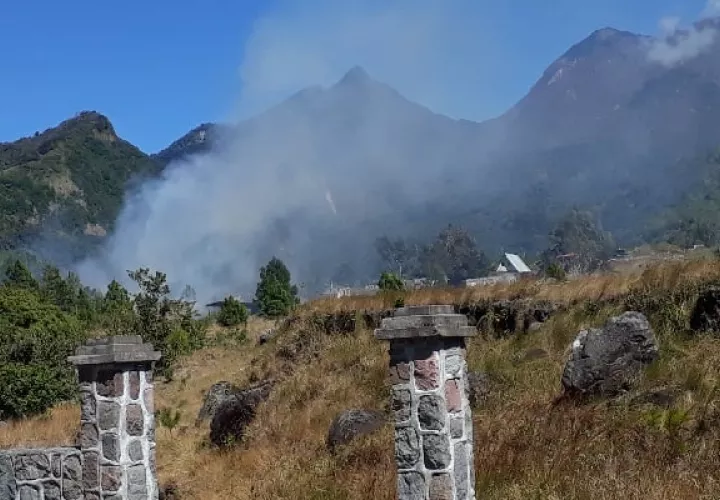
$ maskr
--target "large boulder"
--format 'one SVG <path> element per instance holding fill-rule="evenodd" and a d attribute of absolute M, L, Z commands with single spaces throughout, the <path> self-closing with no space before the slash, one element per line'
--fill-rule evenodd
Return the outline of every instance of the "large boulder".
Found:
<path fill-rule="evenodd" d="M 377 430 L 385 424 L 385 417 L 380 412 L 358 409 L 351 409 L 344 411 L 337 415 L 331 424 L 328 434 L 326 443 L 329 450 L 334 451 L 337 446 L 347 444 L 357 437 L 369 434 Z"/>
<path fill-rule="evenodd" d="M 658 358 L 658 345 L 654 334 L 645 316 L 638 312 L 627 312 L 619 316 L 611 318 L 602 328 L 581 331 L 573 343 L 571 353 L 566 363 L 562 378 L 562 384 L 566 394 L 573 396 L 590 396 L 594 395 L 611 396 L 626 391 L 645 366 Z"/>
<path fill-rule="evenodd" d="M 221 381 L 212 385 L 206 393 L 204 397 L 203 404 L 198 414 L 196 423 L 213 418 L 218 407 L 225 401 L 231 397 L 241 392 L 240 388 L 226 381 Z"/>
<path fill-rule="evenodd" d="M 716 287 L 712 287 L 701 293 L 696 303 L 691 315 L 690 324 L 692 330 L 703 332 L 720 332 L 720 288 Z"/>
<path fill-rule="evenodd" d="M 265 380 L 231 395 L 218 406 L 212 419 L 210 427 L 210 440 L 214 446 L 224 447 L 241 441 L 247 426 L 254 420 L 258 405 L 269 397 L 272 388 L 274 384 L 272 380 Z"/>

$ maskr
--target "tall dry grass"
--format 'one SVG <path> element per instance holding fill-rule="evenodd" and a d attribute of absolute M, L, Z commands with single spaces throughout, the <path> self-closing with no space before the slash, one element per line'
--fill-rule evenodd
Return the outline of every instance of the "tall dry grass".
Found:
<path fill-rule="evenodd" d="M 598 325 L 623 308 L 622 301 L 610 301 L 632 290 L 664 296 L 695 281 L 720 280 L 720 265 L 712 260 L 662 264 L 639 274 L 599 276 L 558 284 L 520 283 L 486 289 L 420 291 L 408 296 L 408 303 L 453 303 L 476 300 L 521 297 L 560 302 L 605 301 L 601 308 L 586 308 L 581 303 L 554 317 L 535 332 L 504 339 L 474 338 L 468 348 L 469 367 L 487 373 L 491 386 L 487 401 L 474 412 L 475 460 L 478 496 L 489 499 L 720 499 L 720 401 L 717 390 L 720 379 L 720 341 L 711 335 L 683 336 L 665 327 L 657 329 L 662 353 L 633 392 L 617 399 L 583 404 L 557 403 L 561 375 L 569 345 L 580 329 Z M 324 448 L 328 425 L 338 412 L 351 407 L 386 410 L 389 396 L 386 384 L 387 346 L 375 340 L 369 330 L 335 336 L 314 330 L 310 322 L 300 322 L 275 340 L 259 347 L 254 341 L 263 325 L 258 325 L 247 344 L 203 349 L 183 361 L 173 382 L 157 384 L 157 406 L 180 409 L 182 416 L 177 430 L 158 429 L 158 468 L 161 484 L 175 483 L 183 499 L 394 499 L 395 486 L 392 429 L 386 428 L 341 450 L 335 457 Z M 263 404 L 243 443 L 232 450 L 220 451 L 207 448 L 208 424 L 194 425 L 204 392 L 216 381 L 227 380 L 241 385 L 269 375 L 279 380 L 269 400 Z M 0 429 L 0 446 L 70 439 L 77 421 L 76 408 L 59 408 L 49 419 L 28 421 Z M 321 301 L 307 305 L 305 310 L 325 312 L 384 307 L 379 299 L 366 297 Z M 686 304 L 675 304 L 671 315 L 688 315 Z"/>
<path fill-rule="evenodd" d="M 486 300 L 499 300 L 528 299 L 565 304 L 584 301 L 608 301 L 626 294 L 635 287 L 644 285 L 655 286 L 666 290 L 685 282 L 720 279 L 720 261 L 709 258 L 698 258 L 684 261 L 663 261 L 644 269 L 636 269 L 626 272 L 600 273 L 588 276 L 583 276 L 560 282 L 541 279 L 524 279 L 511 283 L 499 283 L 491 286 L 462 288 L 427 288 L 408 292 L 405 301 L 407 305 L 444 304 L 470 304 Z M 326 313 L 361 310 L 379 310 L 393 306 L 379 295 L 368 295 L 337 298 L 328 297 L 312 301 L 303 310 Z"/>

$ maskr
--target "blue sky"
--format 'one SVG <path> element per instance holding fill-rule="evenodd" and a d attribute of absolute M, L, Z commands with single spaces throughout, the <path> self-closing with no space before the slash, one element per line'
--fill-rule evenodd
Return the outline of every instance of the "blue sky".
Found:
<path fill-rule="evenodd" d="M 374 76 L 436 111 L 463 118 L 481 120 L 499 114 L 519 99 L 557 56 L 596 29 L 606 26 L 649 34 L 657 33 L 659 20 L 672 15 L 692 22 L 704 8 L 705 0 L 405 0 L 211 0 L 199 1 L 165 0 L 115 2 L 38 0 L 7 3 L 0 12 L 0 46 L 4 48 L 0 73 L 0 142 L 42 131 L 82 110 L 96 110 L 109 116 L 120 135 L 150 153 L 160 149 L 202 122 L 242 118 L 273 104 L 291 92 L 311 83 L 330 84 L 354 64 L 361 64 Z"/>

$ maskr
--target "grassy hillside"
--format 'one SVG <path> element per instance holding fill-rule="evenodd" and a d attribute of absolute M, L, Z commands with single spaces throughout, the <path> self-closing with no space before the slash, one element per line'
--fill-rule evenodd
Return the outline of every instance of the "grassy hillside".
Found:
<path fill-rule="evenodd" d="M 157 174 L 160 168 L 158 164 L 134 146 L 118 137 L 108 119 L 96 112 L 84 112 L 51 129 L 11 143 L 0 143 L 0 247 L 6 249 L 16 247 L 45 231 L 44 235 L 79 251 L 100 239 L 111 230 L 121 207 L 123 198 L 129 181 Z"/>
<path fill-rule="evenodd" d="M 479 303 L 485 300 L 549 300 L 567 308 L 530 334 L 505 336 L 482 335 L 469 345 L 469 368 L 487 373 L 492 385 L 487 401 L 474 411 L 475 461 L 478 489 L 489 499 L 561 498 L 566 499 L 687 499 L 716 498 L 720 493 L 720 398 L 717 393 L 720 340 L 712 335 L 691 333 L 687 321 L 699 288 L 720 282 L 720 261 L 709 259 L 659 264 L 640 273 L 598 276 L 561 283 L 528 282 L 473 290 L 431 290 L 410 295 L 407 303 Z M 158 428 L 158 467 L 161 484 L 175 484 L 182 498 L 229 499 L 393 499 L 395 485 L 392 430 L 388 427 L 343 449 L 334 457 L 325 450 L 325 439 L 330 422 L 340 410 L 358 407 L 387 411 L 390 393 L 384 382 L 388 361 L 386 345 L 374 339 L 370 330 L 361 326 L 344 333 L 323 329 L 313 316 L 385 307 L 380 298 L 362 298 L 317 301 L 304 307 L 275 340 L 258 347 L 256 338 L 273 323 L 252 319 L 246 342 L 221 344 L 229 332 L 218 328 L 208 334 L 218 340 L 182 360 L 172 383 L 157 382 L 157 406 L 181 410 L 180 425 L 171 433 L 167 428 Z M 647 314 L 661 344 L 661 356 L 631 393 L 615 400 L 598 400 L 583 404 L 558 403 L 561 374 L 570 344 L 580 329 L 602 324 L 608 317 L 631 307 Z M 268 401 L 264 403 L 243 444 L 227 452 L 207 448 L 208 424 L 194 425 L 205 390 L 221 379 L 241 385 L 267 377 L 279 380 Z M 77 407 L 60 405 L 49 417 L 0 426 L 0 446 L 69 442 L 74 438 Z"/>

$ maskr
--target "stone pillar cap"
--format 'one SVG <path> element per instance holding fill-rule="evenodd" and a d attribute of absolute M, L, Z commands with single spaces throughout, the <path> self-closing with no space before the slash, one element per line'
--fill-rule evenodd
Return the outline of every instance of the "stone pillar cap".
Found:
<path fill-rule="evenodd" d="M 141 336 L 114 336 L 109 337 L 90 339 L 83 345 L 77 348 L 75 355 L 68 357 L 68 361 L 76 366 L 121 363 L 137 363 L 158 361 L 161 357 L 161 352 L 153 350 L 152 344 L 143 343 Z"/>
<path fill-rule="evenodd" d="M 375 330 L 374 334 L 377 339 L 386 340 L 432 337 L 470 337 L 477 334 L 476 327 L 468 326 L 466 316 L 461 314 L 455 314 L 453 306 L 449 305 L 424 305 L 398 308 L 392 317 L 384 318 L 381 323 L 381 327 Z"/>

